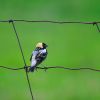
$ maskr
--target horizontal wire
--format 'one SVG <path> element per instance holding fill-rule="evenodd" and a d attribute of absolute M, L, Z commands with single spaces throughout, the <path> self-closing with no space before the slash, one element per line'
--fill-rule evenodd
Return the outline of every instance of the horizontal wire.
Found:
<path fill-rule="evenodd" d="M 31 22 L 35 23 L 33 22 L 46 23 L 56 23 L 61 24 L 70 23 L 74 23 L 79 24 L 77 23 L 82 24 L 96 24 L 100 23 L 100 21 L 87 22 L 77 21 L 59 21 L 45 20 L 22 20 L 24 19 L 20 20 L 22 19 L 18 20 L 14 19 L 15 20 L 12 19 L 10 20 L 0 20 L 0 22 Z"/>
<path fill-rule="evenodd" d="M 24 69 L 24 67 L 18 68 L 13 68 L 4 66 L 0 66 L 0 68 L 2 68 L 12 70 L 20 70 Z"/>
<path fill-rule="evenodd" d="M 96 26 L 98 31 L 100 32 L 100 29 L 98 25 L 100 22 L 100 21 L 94 21 L 90 22 L 76 21 L 60 21 L 46 20 L 25 20 L 21 19 L 17 20 L 15 19 L 11 19 L 9 20 L 0 20 L 0 22 L 4 22 L 2 23 L 6 22 L 9 23 L 13 22 L 11 23 L 18 22 L 25 22 L 38 23 L 48 23 L 61 24 L 91 24 Z"/>
<path fill-rule="evenodd" d="M 45 71 L 49 69 L 58 69 L 71 70 L 90 70 L 100 72 L 100 69 L 88 68 L 90 67 L 84 68 L 86 67 L 78 68 L 73 68 L 60 66 L 51 66 L 49 67 L 36 67 L 36 69 L 38 69 L 45 70 Z M 4 66 L 0 66 L 0 68 L 3 68 L 11 70 L 20 70 L 25 69 L 25 67 L 17 68 L 12 68 Z M 29 67 L 31 66 L 27 66 L 27 68 Z"/>
<path fill-rule="evenodd" d="M 51 69 L 59 69 L 72 70 L 89 70 L 96 71 L 100 72 L 100 70 L 99 69 L 89 68 L 90 67 L 84 68 L 73 68 L 60 66 L 53 66 L 49 67 L 37 67 L 38 69 L 42 69 L 46 70 Z"/>

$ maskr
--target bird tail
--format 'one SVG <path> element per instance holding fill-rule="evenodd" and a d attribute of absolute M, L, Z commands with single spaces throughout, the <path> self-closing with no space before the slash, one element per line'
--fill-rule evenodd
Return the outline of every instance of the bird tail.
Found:
<path fill-rule="evenodd" d="M 30 72 L 34 72 L 34 71 L 36 67 L 37 66 L 30 66 L 29 70 L 27 71 Z"/>

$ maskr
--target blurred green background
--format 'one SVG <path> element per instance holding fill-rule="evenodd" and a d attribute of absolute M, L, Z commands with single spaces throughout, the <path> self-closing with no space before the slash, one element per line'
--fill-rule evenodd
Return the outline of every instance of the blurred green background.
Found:
<path fill-rule="evenodd" d="M 88 67 L 100 69 L 100 34 L 95 26 L 91 25 L 69 24 L 62 24 L 40 23 L 32 23 L 16 22 L 15 25 L 20 37 L 27 65 L 31 65 L 29 59 L 33 49 L 35 48 L 35 43 L 43 41 L 49 45 L 48 50 L 48 57 L 43 64 L 46 66 L 62 66 L 74 68 L 77 67 Z M 100 21 L 100 0 L 0 0 L 0 20 L 17 19 L 40 20 L 68 21 Z M 30 80 L 35 100 L 100 100 L 100 73 L 87 70 L 81 71 L 69 71 L 57 69 L 49 70 L 46 72 L 39 70 L 34 73 L 29 73 Z M 13 71 L 2 69 L 0 69 L 0 100 L 31 100 L 31 98 L 24 70 L 18 71 Z M 0 23 L 0 65 L 8 66 L 13 68 L 22 67 L 24 66 L 22 59 L 21 54 L 19 50 L 14 32 L 11 24 L 7 23 Z"/>

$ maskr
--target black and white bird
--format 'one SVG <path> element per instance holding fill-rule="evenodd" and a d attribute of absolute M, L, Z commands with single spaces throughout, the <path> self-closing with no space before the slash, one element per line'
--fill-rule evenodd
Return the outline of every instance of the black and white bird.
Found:
<path fill-rule="evenodd" d="M 29 69 L 29 72 L 34 72 L 35 68 L 40 64 L 46 59 L 48 53 L 46 47 L 47 49 L 47 45 L 44 43 L 37 43 L 35 50 L 33 51 L 31 57 L 30 56 L 31 65 Z"/>

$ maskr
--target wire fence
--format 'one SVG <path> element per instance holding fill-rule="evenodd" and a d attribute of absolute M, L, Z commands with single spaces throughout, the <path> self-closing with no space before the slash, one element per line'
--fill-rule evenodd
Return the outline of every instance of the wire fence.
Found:
<path fill-rule="evenodd" d="M 36 67 L 37 70 L 40 69 L 38 70 L 42 70 L 46 71 L 50 69 L 58 69 L 71 70 L 88 70 L 100 72 L 100 70 L 98 69 L 88 67 L 74 68 L 67 67 L 59 66 L 51 66 L 47 67 Z M 16 70 L 14 71 L 18 70 L 22 70 L 25 69 L 25 67 L 18 68 L 14 68 L 5 66 L 0 66 L 0 68 L 2 68 L 10 70 Z M 27 66 L 26 69 L 27 68 L 31 66 Z"/>
<path fill-rule="evenodd" d="M 29 67 L 31 66 L 27 66 L 24 55 L 22 46 L 21 45 L 20 39 L 18 33 L 16 29 L 15 22 L 24 22 L 39 23 L 47 23 L 62 24 L 91 24 L 96 26 L 99 32 L 100 32 L 100 29 L 98 24 L 100 24 L 100 22 L 95 21 L 97 22 L 79 22 L 81 21 L 77 22 L 65 21 L 53 21 L 47 20 L 41 21 L 27 20 L 14 20 L 10 19 L 12 20 L 0 20 L 0 23 L 11 23 L 12 25 L 12 27 L 16 37 L 18 43 L 19 49 L 21 53 L 22 58 L 24 63 L 24 67 L 20 68 L 13 68 L 5 66 L 0 66 L 0 68 L 2 68 L 10 70 L 25 70 L 26 76 L 26 77 L 28 84 L 31 96 L 32 100 L 35 100 L 33 95 L 31 86 L 28 74 L 27 69 Z M 100 70 L 99 69 L 89 68 L 90 67 L 84 68 L 74 68 L 59 66 L 53 66 L 47 67 L 43 66 L 45 67 L 36 67 L 36 69 L 39 69 L 47 71 L 49 69 L 57 69 L 72 70 L 90 70 L 98 72 L 100 72 Z"/>

